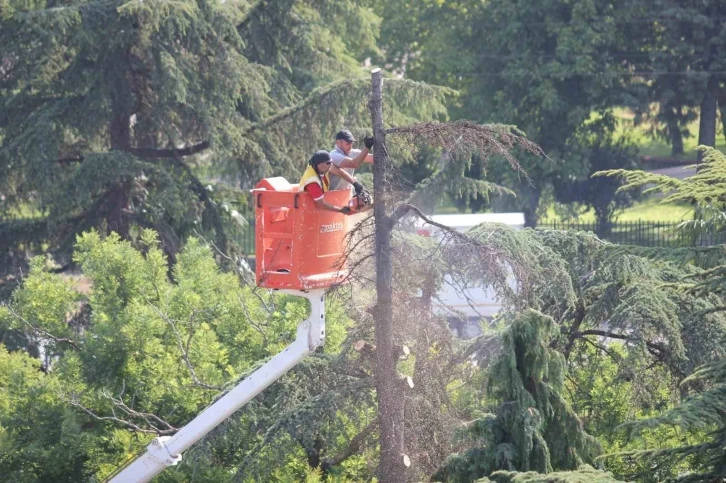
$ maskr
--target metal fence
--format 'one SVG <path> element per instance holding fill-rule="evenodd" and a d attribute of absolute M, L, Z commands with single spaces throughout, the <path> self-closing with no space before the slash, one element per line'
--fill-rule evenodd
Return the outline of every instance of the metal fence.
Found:
<path fill-rule="evenodd" d="M 635 221 L 616 222 L 612 225 L 610 233 L 600 237 L 615 244 L 634 245 L 648 247 L 665 247 L 690 243 L 685 242 L 677 229 L 678 223 L 639 220 Z M 602 233 L 597 223 L 567 222 L 558 221 L 537 224 L 537 228 L 546 229 L 583 231 L 597 233 Z M 250 224 L 245 230 L 241 243 L 247 255 L 253 255 L 255 251 L 254 215 L 250 214 L 248 220 Z M 701 246 L 710 246 L 722 244 L 726 244 L 726 232 L 702 236 L 697 244 Z"/>
<path fill-rule="evenodd" d="M 251 258 L 255 253 L 255 219 L 254 210 L 249 210 L 251 211 L 242 213 L 243 218 L 244 217 L 248 224 L 243 230 L 239 242 L 244 254 Z"/>
<path fill-rule="evenodd" d="M 613 225 L 609 234 L 600 237 L 614 243 L 628 245 L 635 245 L 647 247 L 663 247 L 685 244 L 677 229 L 678 223 L 670 222 L 659 222 L 638 220 L 636 221 L 618 222 Z M 250 209 L 242 214 L 249 224 L 241 232 L 237 241 L 246 255 L 252 257 L 255 253 L 255 234 L 254 211 Z M 546 229 L 583 231 L 597 233 L 602 233 L 596 222 L 589 223 L 556 221 L 552 222 L 538 223 L 537 228 Z M 696 244 L 702 246 L 709 246 L 726 244 L 726 232 L 721 232 L 701 236 Z M 5 222 L 23 220 L 23 218 L 12 218 L 0 217 L 0 226 Z"/>
<path fill-rule="evenodd" d="M 641 220 L 618 222 L 613 224 L 609 233 L 604 233 L 597 223 L 565 222 L 559 221 L 553 222 L 539 223 L 536 228 L 562 230 L 586 231 L 601 234 L 602 238 L 614 243 L 626 245 L 634 245 L 648 247 L 664 247 L 685 244 L 689 244 L 677 229 L 679 223 L 669 222 L 660 222 Z M 701 235 L 696 244 L 702 246 L 712 246 L 726 243 L 726 232 Z"/>

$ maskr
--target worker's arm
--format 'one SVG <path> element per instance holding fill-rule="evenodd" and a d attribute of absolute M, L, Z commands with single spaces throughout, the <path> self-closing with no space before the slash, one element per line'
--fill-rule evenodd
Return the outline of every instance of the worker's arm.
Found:
<path fill-rule="evenodd" d="M 339 164 L 338 162 L 338 167 L 343 168 L 349 168 L 358 169 L 362 163 L 373 163 L 373 156 L 370 152 L 370 150 L 373 146 L 374 142 L 374 138 L 370 136 L 364 138 L 365 148 L 353 158 L 347 157 L 342 160 Z"/>
<path fill-rule="evenodd" d="M 344 170 L 338 167 L 333 164 L 331 167 L 330 171 L 331 173 L 340 177 L 349 183 L 353 185 L 356 184 L 356 180 L 349 174 Z"/>
<path fill-rule="evenodd" d="M 364 162 L 369 163 L 373 163 L 373 155 L 369 153 L 368 148 L 364 148 L 360 153 L 353 158 L 346 157 L 339 163 L 338 168 L 349 168 L 358 169 Z"/>
<path fill-rule="evenodd" d="M 323 191 L 319 185 L 312 183 L 304 187 L 306 192 L 307 191 L 313 198 L 315 202 L 318 209 L 325 210 L 347 214 L 350 210 L 347 206 L 341 208 L 326 202 L 324 199 Z"/>
<path fill-rule="evenodd" d="M 351 176 L 345 171 L 339 168 L 332 164 L 330 172 L 334 174 L 339 176 L 349 183 L 354 187 L 356 194 L 361 193 L 364 189 L 363 185 L 358 182 Z"/>
<path fill-rule="evenodd" d="M 318 198 L 320 199 L 314 200 L 318 208 L 321 209 L 336 212 L 347 214 L 351 210 L 347 207 L 338 207 L 327 202 L 322 198 Z"/>

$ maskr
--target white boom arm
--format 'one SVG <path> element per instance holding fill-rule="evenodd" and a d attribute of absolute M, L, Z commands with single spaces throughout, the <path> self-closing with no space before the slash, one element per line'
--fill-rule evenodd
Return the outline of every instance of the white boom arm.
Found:
<path fill-rule="evenodd" d="M 181 454 L 244 405 L 322 345 L 325 337 L 325 323 L 324 290 L 320 289 L 305 293 L 296 291 L 281 290 L 281 292 L 307 298 L 311 303 L 311 312 L 310 317 L 298 325 L 295 341 L 282 352 L 278 354 L 246 378 L 233 389 L 172 436 L 156 437 L 147 448 L 147 452 L 131 462 L 110 479 L 108 483 L 136 483 L 147 482 L 164 470 L 167 466 L 178 464 L 181 460 Z"/>

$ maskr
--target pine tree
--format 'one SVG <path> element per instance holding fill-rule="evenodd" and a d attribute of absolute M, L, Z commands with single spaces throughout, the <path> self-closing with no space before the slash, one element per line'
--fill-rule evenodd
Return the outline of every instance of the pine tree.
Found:
<path fill-rule="evenodd" d="M 627 426 L 636 434 L 646 429 L 664 425 L 674 426 L 686 430 L 698 430 L 706 432 L 706 438 L 697 444 L 684 444 L 676 447 L 624 453 L 654 461 L 662 459 L 679 460 L 690 458 L 697 462 L 693 472 L 679 476 L 678 481 L 699 482 L 717 482 L 726 478 L 726 460 L 723 449 L 726 445 L 726 358 L 720 352 L 714 360 L 706 363 L 681 382 L 684 393 L 694 393 L 678 406 L 656 417 L 631 423 Z M 723 231 L 722 220 L 726 211 L 726 194 L 723 175 L 726 170 L 726 155 L 714 149 L 702 146 L 703 164 L 696 175 L 682 180 L 677 180 L 642 172 L 609 171 L 601 174 L 621 176 L 628 182 L 622 189 L 651 185 L 649 190 L 667 192 L 662 202 L 687 201 L 697 205 L 696 214 L 706 215 L 683 224 L 683 230 L 697 240 L 705 231 Z M 666 259 L 683 264 L 695 264 L 707 268 L 673 281 L 678 283 L 679 289 L 689 294 L 715 299 L 716 303 L 709 308 L 701 307 L 697 314 L 702 317 L 724 313 L 723 295 L 726 282 L 726 261 L 723 257 L 723 246 L 712 249 L 696 247 L 642 252 L 643 255 L 658 259 Z M 709 339 L 700 337 L 701 350 L 708 350 Z M 723 346 L 725 340 L 723 336 L 718 336 L 717 343 Z"/>
<path fill-rule="evenodd" d="M 560 472 L 551 473 L 546 475 L 533 472 L 520 473 L 516 472 L 498 471 L 492 474 L 490 478 L 484 478 L 477 483 L 489 483 L 493 482 L 498 483 L 614 483 L 622 481 L 614 478 L 610 473 L 595 469 L 588 465 L 584 465 L 576 471 Z"/>
<path fill-rule="evenodd" d="M 554 469 L 575 469 L 584 463 L 593 463 L 599 449 L 595 440 L 585 433 L 580 420 L 562 396 L 564 388 L 565 358 L 561 353 L 550 347 L 553 338 L 557 337 L 558 331 L 553 319 L 535 311 L 527 311 L 506 320 L 508 327 L 502 336 L 502 353 L 489 369 L 489 393 L 492 399 L 501 403 L 495 412 L 475 420 L 465 433 L 475 446 L 463 454 L 453 455 L 438 476 L 452 482 L 469 481 L 500 469 L 551 473 Z"/>
<path fill-rule="evenodd" d="M 664 425 L 674 426 L 686 431 L 698 430 L 705 433 L 705 438 L 700 442 L 693 444 L 686 443 L 677 447 L 630 452 L 621 454 L 645 459 L 656 464 L 659 460 L 678 461 L 688 458 L 694 459 L 697 465 L 692 472 L 679 476 L 676 480 L 680 482 L 699 482 L 718 483 L 726 479 L 726 423 L 726 358 L 703 367 L 684 380 L 682 385 L 687 386 L 692 384 L 705 388 L 682 402 L 679 406 L 656 417 L 627 424 L 634 435 L 646 429 Z"/>
<path fill-rule="evenodd" d="M 0 33 L 0 170 L 0 214 L 32 213 L 32 220 L 1 222 L 0 249 L 9 268 L 25 262 L 25 250 L 49 248 L 65 266 L 75 235 L 93 227 L 103 232 L 117 231 L 124 239 L 137 239 L 141 228 L 152 228 L 159 232 L 166 255 L 172 259 L 190 234 L 201 233 L 228 255 L 239 254 L 238 237 L 246 222 L 240 214 L 248 201 L 244 191 L 264 176 L 284 174 L 293 180 L 313 150 L 331 146 L 333 133 L 344 125 L 362 133 L 367 123 L 365 99 L 370 89 L 356 59 L 374 50 L 378 19 L 365 7 L 354 1 L 287 0 L 276 2 L 223 2 L 203 0 L 145 2 L 141 0 L 53 0 L 38 2 L 4 2 Z M 394 80 L 391 99 L 396 119 L 443 115 L 441 90 Z"/>
<path fill-rule="evenodd" d="M 661 404 L 657 389 L 651 386 L 654 367 L 664 371 L 675 381 L 682 381 L 702 365 L 722 360 L 725 355 L 726 319 L 720 311 L 721 296 L 690 291 L 682 285 L 690 279 L 707 276 L 708 270 L 664 260 L 650 260 L 600 240 L 592 234 L 537 230 L 514 231 L 503 227 L 482 225 L 470 231 L 467 240 L 454 235 L 443 243 L 448 265 L 461 267 L 452 273 L 461 286 L 478 282 L 496 287 L 512 313 L 501 318 L 507 328 L 502 336 L 505 358 L 513 352 L 507 341 L 518 333 L 524 358 L 533 364 L 530 370 L 550 371 L 546 390 L 540 388 L 526 393 L 544 397 L 548 395 L 566 400 L 563 387 L 557 385 L 551 371 L 587 370 L 590 358 L 584 349 L 595 348 L 596 357 L 611 358 L 618 368 L 618 374 L 631 388 L 630 403 L 638 409 Z M 558 432 L 549 439 L 545 436 L 547 411 L 545 403 L 535 397 L 533 406 L 541 419 L 531 424 L 530 430 L 520 432 L 532 439 L 505 439 L 518 427 L 506 424 L 506 406 L 494 412 L 491 398 L 519 400 L 515 390 L 527 373 L 501 371 L 502 367 L 522 367 L 512 363 L 504 366 L 498 362 L 491 367 L 489 389 L 482 394 L 484 408 L 490 415 L 484 418 L 472 413 L 477 423 L 463 433 L 471 438 L 459 444 L 459 453 L 451 458 L 440 475 L 451 481 L 466 481 L 498 469 L 519 470 L 534 469 L 541 473 L 576 468 L 582 463 L 594 463 L 594 454 L 568 449 L 579 441 L 593 441 L 577 437 L 576 425 Z M 495 275 L 502 269 L 477 252 L 475 241 L 487 243 L 490 254 L 507 261 L 508 271 L 517 283 L 515 289 L 497 284 Z M 538 313 L 540 327 L 554 326 L 554 330 L 521 329 L 518 323 L 532 313 Z M 576 407 L 551 405 L 562 414 L 561 425 L 577 420 Z M 613 343 L 623 343 L 623 352 L 620 356 L 608 347 Z M 548 353 L 557 360 L 563 359 L 561 367 L 543 360 Z M 522 454 L 530 455 L 525 464 L 537 466 L 520 467 Z M 665 398 L 676 400 L 680 395 L 677 390 Z"/>

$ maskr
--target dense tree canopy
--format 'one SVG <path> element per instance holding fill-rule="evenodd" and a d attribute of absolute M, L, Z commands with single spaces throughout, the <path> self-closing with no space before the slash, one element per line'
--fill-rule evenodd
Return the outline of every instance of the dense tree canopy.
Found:
<path fill-rule="evenodd" d="M 33 219 L 2 223 L 0 242 L 9 269 L 24 262 L 23 249 L 37 249 L 47 244 L 65 263 L 75 235 L 90 228 L 116 232 L 126 239 L 136 239 L 141 228 L 157 230 L 168 257 L 173 258 L 189 235 L 196 231 L 212 238 L 221 250 L 234 256 L 239 250 L 237 241 L 246 221 L 239 213 L 246 202 L 245 192 L 262 176 L 282 173 L 294 180 L 312 151 L 332 145 L 332 135 L 344 125 L 361 132 L 365 126 L 367 84 L 355 59 L 374 51 L 378 18 L 356 2 L 232 2 L 202 1 L 159 2 L 95 1 L 9 3 L 5 8 L 0 40 L 3 45 L 0 85 L 0 214 L 30 214 Z M 390 103 L 394 107 L 393 122 L 425 114 L 427 118 L 443 115 L 442 91 L 401 81 L 391 83 Z"/>
<path fill-rule="evenodd" d="M 382 461 L 408 465 L 401 480 L 525 482 L 716 482 L 726 478 L 726 315 L 724 246 L 700 247 L 707 237 L 726 230 L 726 156 L 706 147 L 697 175 L 681 180 L 635 171 L 636 155 L 627 138 L 618 135 L 616 109 L 627 108 L 679 151 L 689 122 L 701 115 L 701 140 L 714 144 L 718 109 L 725 109 L 722 1 L 510 2 L 503 0 L 259 1 L 171 0 L 0 0 L 0 473 L 17 482 L 99 481 L 136 455 L 156 435 L 172 434 L 290 342 L 309 308 L 300 299 L 251 287 L 242 267 L 239 239 L 246 229 L 247 190 L 262 176 L 281 175 L 294 182 L 312 150 L 331 147 L 333 133 L 345 126 L 358 135 L 369 131 L 370 84 L 362 66 L 381 61 L 392 71 L 385 81 L 374 155 L 390 162 L 377 181 L 379 213 L 358 225 L 347 240 L 348 281 L 328 292 L 326 344 L 185 453 L 183 463 L 162 473 L 156 481 L 388 481 Z M 441 226 L 438 237 L 419 236 L 411 220 L 431 211 L 444 193 L 467 210 L 491 207 L 491 193 L 517 194 L 497 202 L 524 211 L 533 226 L 545 199 L 592 206 L 605 235 L 614 215 L 641 190 L 663 192 L 662 203 L 687 202 L 695 207 L 694 219 L 680 224 L 680 246 L 652 249 L 612 245 L 591 234 L 480 225 L 464 235 Z M 466 342 L 454 336 L 448 323 L 462 315 L 436 299 L 446 286 L 467 294 L 467 287 L 490 287 L 505 306 L 493 320 L 477 319 L 482 335 Z M 381 395 L 384 384 L 398 429 L 381 426 Z M 374 266 L 383 239 L 374 237 L 372 224 L 385 228 L 387 264 Z"/>

